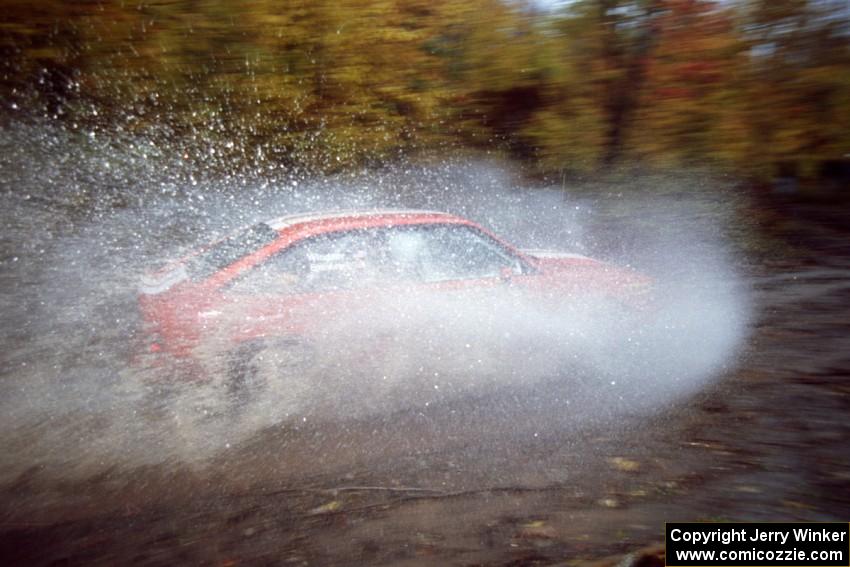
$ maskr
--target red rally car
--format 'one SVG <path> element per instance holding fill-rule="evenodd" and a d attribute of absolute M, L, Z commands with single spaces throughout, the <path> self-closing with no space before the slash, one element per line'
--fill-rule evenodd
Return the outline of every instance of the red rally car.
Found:
<path fill-rule="evenodd" d="M 147 354 L 190 360 L 214 337 L 214 349 L 240 361 L 266 343 L 305 344 L 315 339 L 340 316 L 386 303 L 388 297 L 404 297 L 419 293 L 453 296 L 470 292 L 481 298 L 507 288 L 542 305 L 584 295 L 603 295 L 639 310 L 648 302 L 651 281 L 647 276 L 580 255 L 550 251 L 518 249 L 473 222 L 447 213 L 419 210 L 364 210 L 292 215 L 270 220 L 242 229 L 144 277 L 139 296 Z"/>

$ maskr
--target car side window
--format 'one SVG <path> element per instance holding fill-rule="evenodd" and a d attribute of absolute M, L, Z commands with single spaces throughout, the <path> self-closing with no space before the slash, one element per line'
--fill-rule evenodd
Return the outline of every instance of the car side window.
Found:
<path fill-rule="evenodd" d="M 241 294 L 274 293 L 296 293 L 303 287 L 309 274 L 309 265 L 305 250 L 300 247 L 291 247 L 270 257 L 231 283 L 228 288 L 229 292 Z"/>
<path fill-rule="evenodd" d="M 327 291 L 375 286 L 385 279 L 388 265 L 382 231 L 364 229 L 327 235 L 313 238 L 301 244 L 310 268 L 305 284 L 305 291 Z"/>
<path fill-rule="evenodd" d="M 522 266 L 520 261 L 499 244 L 488 237 L 466 226 L 447 227 L 434 230 L 429 241 L 430 254 L 428 278 L 433 279 L 461 279 L 499 277 L 504 268 L 516 273 L 521 272 Z"/>
<path fill-rule="evenodd" d="M 522 263 L 499 243 L 469 227 L 458 225 L 432 225 L 423 227 L 389 229 L 387 233 L 388 249 L 393 262 L 396 274 L 402 279 L 409 279 L 427 282 L 498 277 L 505 268 L 515 273 L 522 273 Z"/>
<path fill-rule="evenodd" d="M 235 293 L 304 293 L 359 288 L 374 285 L 385 277 L 388 264 L 385 257 L 385 248 L 382 234 L 374 230 L 356 230 L 312 237 L 296 243 L 271 257 L 231 283 L 228 290 Z"/>

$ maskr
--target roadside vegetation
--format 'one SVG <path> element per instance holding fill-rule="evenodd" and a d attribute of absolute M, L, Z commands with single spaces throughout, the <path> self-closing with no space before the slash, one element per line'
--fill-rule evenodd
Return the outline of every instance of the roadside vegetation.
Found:
<path fill-rule="evenodd" d="M 409 0 L 357 2 L 247 0 L 29 1 L 3 0 L 0 40 L 3 118 L 43 116 L 84 132 L 96 127 L 132 133 L 148 133 L 185 146 L 184 159 L 231 169 L 269 163 L 321 173 L 391 162 L 407 156 L 440 155 L 464 149 L 495 151 L 517 158 L 553 178 L 581 177 L 635 165 L 656 170 L 697 166 L 763 180 L 784 176 L 809 178 L 844 169 L 850 147 L 850 13 L 843 2 L 827 0 L 580 0 L 545 9 L 546 5 L 496 0 Z"/>

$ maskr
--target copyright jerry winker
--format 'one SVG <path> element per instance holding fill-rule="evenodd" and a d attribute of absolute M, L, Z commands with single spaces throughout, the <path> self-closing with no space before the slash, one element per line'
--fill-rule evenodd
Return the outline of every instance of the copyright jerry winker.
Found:
<path fill-rule="evenodd" d="M 793 566 L 806 567 L 850 567 L 850 524 L 846 523 L 666 523 L 666 564 L 672 567 L 695 567 L 708 566 L 745 567 Z"/>

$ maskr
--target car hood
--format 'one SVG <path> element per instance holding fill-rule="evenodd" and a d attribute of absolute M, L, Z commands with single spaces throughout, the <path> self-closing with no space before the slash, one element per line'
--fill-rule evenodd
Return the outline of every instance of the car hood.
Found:
<path fill-rule="evenodd" d="M 599 262 L 582 254 L 546 249 L 521 249 L 522 253 L 535 259 L 544 261 L 551 260 L 570 260 Z"/>

